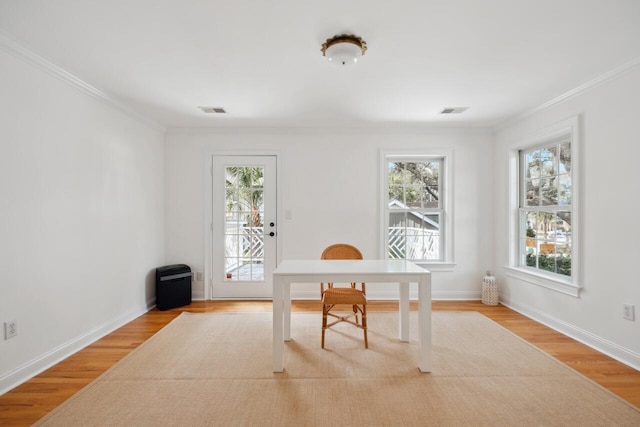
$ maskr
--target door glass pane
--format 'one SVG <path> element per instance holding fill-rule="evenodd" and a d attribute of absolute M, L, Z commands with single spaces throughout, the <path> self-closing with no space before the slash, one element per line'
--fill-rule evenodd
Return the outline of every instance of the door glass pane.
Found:
<path fill-rule="evenodd" d="M 225 272 L 227 281 L 264 281 L 264 193 L 263 189 L 264 181 L 264 171 L 262 167 L 244 167 L 235 166 L 226 168 L 225 201 Z"/>

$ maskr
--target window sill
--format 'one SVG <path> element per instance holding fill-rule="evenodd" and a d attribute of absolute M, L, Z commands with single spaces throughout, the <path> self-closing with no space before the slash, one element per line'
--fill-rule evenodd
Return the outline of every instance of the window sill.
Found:
<path fill-rule="evenodd" d="M 556 291 L 568 295 L 575 297 L 579 297 L 580 295 L 581 287 L 574 284 L 569 280 L 564 280 L 542 273 L 536 273 L 524 268 L 517 267 L 505 266 L 505 274 L 510 277 L 525 281 L 532 284 Z"/>
<path fill-rule="evenodd" d="M 450 272 L 454 271 L 456 265 L 455 263 L 439 262 L 415 262 L 415 264 L 423 268 L 432 272 Z"/>

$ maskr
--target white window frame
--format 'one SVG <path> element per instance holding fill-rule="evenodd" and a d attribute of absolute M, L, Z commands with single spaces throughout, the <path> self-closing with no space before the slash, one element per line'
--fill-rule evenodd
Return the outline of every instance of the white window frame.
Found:
<path fill-rule="evenodd" d="M 380 204 L 381 208 L 380 239 L 380 255 L 382 259 L 388 259 L 388 225 L 389 221 L 388 192 L 388 174 L 387 167 L 389 161 L 400 161 L 415 162 L 441 160 L 440 182 L 441 214 L 440 232 L 441 258 L 437 260 L 425 260 L 414 262 L 419 265 L 427 267 L 430 271 L 452 271 L 454 266 L 453 234 L 454 236 L 453 223 L 453 151 L 448 149 L 435 149 L 427 152 L 420 150 L 380 150 Z"/>
<path fill-rule="evenodd" d="M 507 275 L 524 281 L 528 283 L 543 287 L 575 297 L 579 297 L 582 288 L 579 281 L 580 273 L 580 236 L 581 238 L 579 199 L 580 192 L 579 121 L 579 117 L 572 117 L 547 128 L 537 134 L 523 140 L 511 147 L 509 155 L 509 263 L 505 268 Z M 571 277 L 536 269 L 520 266 L 521 241 L 520 234 L 521 226 L 520 203 L 521 182 L 520 163 L 520 151 L 550 145 L 563 137 L 568 138 L 571 144 L 572 219 L 572 254 Z"/>

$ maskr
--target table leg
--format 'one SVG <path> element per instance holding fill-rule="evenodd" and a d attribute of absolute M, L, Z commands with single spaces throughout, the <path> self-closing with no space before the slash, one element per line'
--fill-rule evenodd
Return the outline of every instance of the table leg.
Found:
<path fill-rule="evenodd" d="M 407 283 L 400 283 L 399 286 L 400 295 L 399 310 L 399 333 L 400 341 L 407 342 L 409 341 L 409 289 L 410 291 L 409 285 L 411 284 Z"/>
<path fill-rule="evenodd" d="M 283 338 L 283 283 L 275 277 L 273 279 L 273 342 L 273 372 L 284 372 L 283 359 L 283 353 L 284 349 Z"/>
<path fill-rule="evenodd" d="M 287 282 L 284 285 L 283 303 L 284 311 L 284 341 L 291 341 L 291 297 L 290 292 L 291 288 L 291 284 Z"/>
<path fill-rule="evenodd" d="M 431 299 L 431 276 L 429 274 L 422 277 L 418 287 L 418 321 L 419 343 L 418 367 L 421 372 L 431 372 L 432 364 L 432 332 Z"/>

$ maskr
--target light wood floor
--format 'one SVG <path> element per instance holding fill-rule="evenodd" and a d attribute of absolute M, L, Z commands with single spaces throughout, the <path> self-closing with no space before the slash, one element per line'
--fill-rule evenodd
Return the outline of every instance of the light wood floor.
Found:
<path fill-rule="evenodd" d="M 0 425 L 30 425 L 53 409 L 93 380 L 163 327 L 183 311 L 196 312 L 226 312 L 271 311 L 271 302 L 216 301 L 212 302 L 195 302 L 188 306 L 165 311 L 152 310 L 0 397 Z M 437 301 L 433 303 L 433 310 L 466 311 L 478 311 L 604 387 L 640 408 L 640 372 L 624 365 L 594 350 L 523 316 L 503 306 L 487 306 L 477 301 Z M 295 311 L 322 311 L 318 301 L 294 301 L 291 308 Z M 370 302 L 369 311 L 384 311 L 397 310 L 397 302 Z"/>

